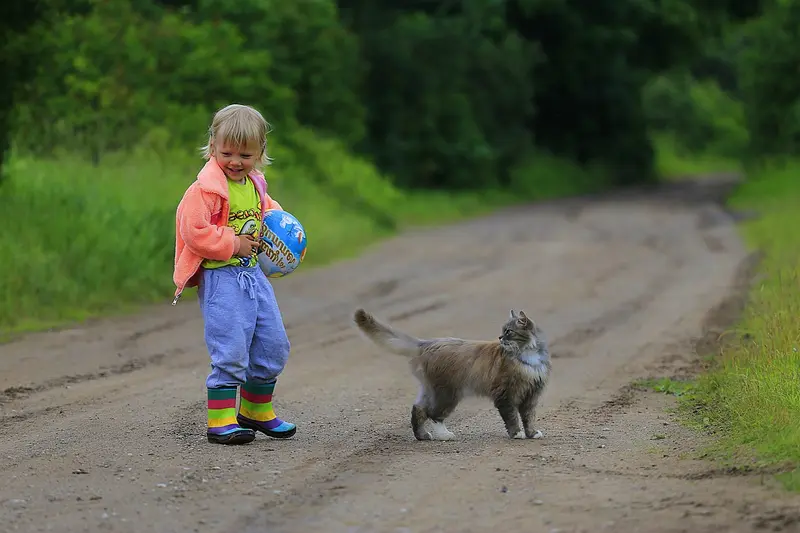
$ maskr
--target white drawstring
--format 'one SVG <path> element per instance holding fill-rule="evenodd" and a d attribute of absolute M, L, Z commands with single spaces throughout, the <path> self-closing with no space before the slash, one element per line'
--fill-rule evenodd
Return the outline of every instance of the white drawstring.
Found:
<path fill-rule="evenodd" d="M 240 270 L 237 275 L 237 280 L 240 287 L 244 290 L 249 290 L 249 294 L 251 299 L 256 299 L 255 284 L 255 280 L 250 272 L 246 270 Z M 245 283 L 245 277 L 248 280 Z M 248 287 L 247 282 L 250 282 Z"/>

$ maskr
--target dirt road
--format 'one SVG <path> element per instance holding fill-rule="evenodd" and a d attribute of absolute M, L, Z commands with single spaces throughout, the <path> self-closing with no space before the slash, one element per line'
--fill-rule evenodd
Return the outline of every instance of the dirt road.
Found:
<path fill-rule="evenodd" d="M 720 327 L 733 307 L 723 304 L 739 282 L 746 255 L 729 217 L 713 203 L 717 188 L 679 187 L 669 194 L 636 193 L 518 208 L 464 224 L 406 234 L 376 247 L 358 259 L 274 282 L 294 350 L 276 391 L 277 414 L 298 424 L 297 437 L 286 442 L 261 438 L 248 446 L 226 447 L 206 443 L 204 381 L 208 366 L 196 301 L 156 307 L 144 315 L 31 336 L 0 347 L 0 531 L 225 532 L 472 532 L 493 530 L 529 532 L 610 531 L 636 532 L 795 530 L 800 522 L 798 501 L 763 484 L 761 475 L 731 475 L 693 456 L 704 442 L 667 415 L 668 397 L 627 388 L 635 378 L 679 372 L 695 360 L 694 345 L 706 327 Z M 523 309 L 543 326 L 553 344 L 554 376 L 538 410 L 543 440 L 509 440 L 491 403 L 472 399 L 461 405 L 448 425 L 457 436 L 453 442 L 416 442 L 409 427 L 409 409 L 417 391 L 403 358 L 382 352 L 362 339 L 351 325 L 352 312 L 358 305 L 419 336 L 495 337 L 510 308 Z"/>

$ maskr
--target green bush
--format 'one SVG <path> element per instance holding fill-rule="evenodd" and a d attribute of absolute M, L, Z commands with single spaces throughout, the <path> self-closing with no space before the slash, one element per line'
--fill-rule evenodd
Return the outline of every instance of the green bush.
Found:
<path fill-rule="evenodd" d="M 643 103 L 651 130 L 663 137 L 670 136 L 675 143 L 676 150 L 683 153 L 737 159 L 747 147 L 749 137 L 742 104 L 720 88 L 714 80 L 695 81 L 687 72 L 683 71 L 653 78 L 643 90 Z"/>

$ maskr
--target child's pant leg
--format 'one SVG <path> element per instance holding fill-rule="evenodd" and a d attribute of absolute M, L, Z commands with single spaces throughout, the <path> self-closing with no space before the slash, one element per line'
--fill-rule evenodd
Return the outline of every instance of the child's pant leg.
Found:
<path fill-rule="evenodd" d="M 249 284 L 250 280 L 240 280 L 240 269 L 233 267 L 224 267 L 217 269 L 208 269 L 204 270 L 198 294 L 205 327 L 205 339 L 211 360 L 211 371 L 206 380 L 207 388 L 232 387 L 245 383 L 247 377 L 248 355 L 256 324 L 258 304 L 258 296 Z"/>
<path fill-rule="evenodd" d="M 272 286 L 264 274 L 259 270 L 256 276 L 257 281 L 258 307 L 255 330 L 250 351 L 249 367 L 247 374 L 248 381 L 255 383 L 268 383 L 276 380 L 285 367 L 290 351 L 290 344 Z"/>

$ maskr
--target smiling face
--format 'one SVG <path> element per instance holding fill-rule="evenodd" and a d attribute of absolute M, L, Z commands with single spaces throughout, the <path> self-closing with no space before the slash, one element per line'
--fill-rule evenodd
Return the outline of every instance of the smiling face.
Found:
<path fill-rule="evenodd" d="M 241 182 L 254 167 L 257 161 L 261 156 L 261 149 L 258 143 L 251 141 L 243 145 L 239 145 L 228 142 L 217 142 L 214 146 L 213 154 L 218 164 L 228 178 L 237 182 Z"/>

